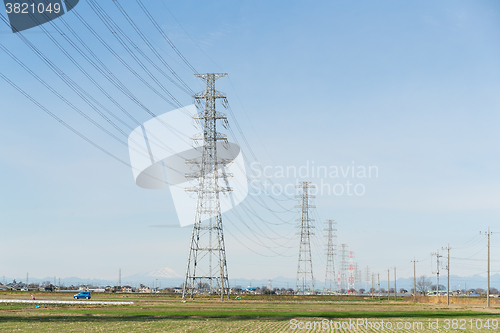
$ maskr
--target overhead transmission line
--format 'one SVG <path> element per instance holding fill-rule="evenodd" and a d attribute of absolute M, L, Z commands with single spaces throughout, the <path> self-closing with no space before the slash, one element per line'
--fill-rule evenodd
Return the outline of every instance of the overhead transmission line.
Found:
<path fill-rule="evenodd" d="M 139 27 L 135 24 L 134 20 L 130 17 L 120 4 L 118 0 L 114 0 L 113 2 L 125 18 L 141 38 L 162 63 L 171 73 L 190 93 L 194 94 L 194 92 L 178 75 L 159 53 L 146 36 L 142 32 Z M 87 0 L 90 1 L 95 1 L 93 0 Z"/>
<path fill-rule="evenodd" d="M 140 101 L 131 94 L 130 90 L 125 87 L 125 85 L 114 76 L 111 71 L 109 71 L 95 54 L 91 50 L 85 43 L 82 39 L 78 37 L 78 36 L 64 20 L 63 23 L 66 27 L 70 29 L 70 31 L 79 41 L 91 55 L 102 66 L 105 71 L 101 70 L 99 66 L 91 61 L 91 59 L 86 56 L 84 52 L 79 49 L 69 38 L 65 38 L 78 52 L 102 74 L 111 82 L 116 84 L 114 85 L 121 91 L 135 102 L 140 104 Z M 62 76 L 61 79 L 68 84 L 68 86 L 72 88 L 81 98 L 85 100 L 81 95 L 82 93 L 85 97 L 85 93 L 86 94 L 82 88 L 70 81 L 66 80 Z M 256 161 L 256 157 L 241 129 L 238 123 L 237 127 L 240 132 L 240 134 L 244 139 L 245 143 L 249 149 L 249 150 Z M 90 74 L 86 73 L 86 71 L 73 60 L 72 62 L 92 81 L 95 82 Z M 71 55 L 69 55 L 59 43 L 53 39 L 52 40 L 63 52 L 68 58 L 72 59 Z M 105 45 L 108 44 L 97 34 L 93 35 Z M 97 8 L 93 8 L 97 15 L 99 16 L 99 10 L 100 6 L 95 3 L 96 7 Z M 263 202 L 264 206 L 262 206 L 271 212 L 276 213 L 278 212 L 271 209 Z M 58 73 L 57 69 L 53 66 L 51 67 L 49 63 L 45 62 L 57 75 Z M 130 129 L 130 126 L 126 125 L 121 119 L 115 116 L 115 118 L 123 124 Z M 102 108 L 105 109 L 98 101 L 94 99 L 93 101 Z M 131 43 L 137 50 L 137 46 L 128 38 L 129 43 Z M 101 90 L 105 96 L 109 97 L 111 96 L 104 91 L 105 90 Z M 41 53 L 34 49 L 31 50 L 36 53 L 37 53 L 40 57 Z M 122 35 L 125 35 L 119 28 L 116 24 L 114 28 L 118 28 L 117 30 L 121 31 Z M 115 105 L 124 111 L 127 111 L 120 107 L 116 101 Z M 98 109 L 95 106 L 93 107 L 102 117 L 102 113 L 99 113 Z M 116 55 L 118 55 L 110 48 L 107 49 Z M 149 74 L 145 66 L 143 65 L 142 68 Z M 231 115 L 236 119 L 234 114 L 230 108 Z M 123 42 L 122 47 L 123 45 L 128 52 L 129 50 Z M 59 32 L 62 36 L 66 36 L 66 35 L 59 30 Z M 111 74 L 109 76 L 105 75 L 106 71 Z M 143 57 L 150 59 L 143 53 L 142 53 Z M 126 134 L 121 130 L 120 130 L 114 126 L 118 130 L 123 134 Z M 133 57 L 140 64 L 142 64 L 138 59 Z M 110 122 L 109 118 L 103 117 L 103 118 Z M 247 212 L 253 209 L 249 208 L 245 211 Z M 48 35 L 47 31 L 42 29 L 47 35 Z M 76 16 L 80 16 L 75 11 Z M 85 20 L 80 20 L 85 24 Z M 91 28 L 88 24 L 86 28 Z M 88 101 L 87 103 L 92 107 L 92 106 Z M 258 218 L 261 220 L 265 222 L 262 218 Z M 183 106 L 178 103 L 178 106 Z M 56 24 L 52 26 L 57 27 Z M 124 61 L 121 63 L 125 65 Z M 158 68 L 156 65 L 155 67 L 157 70 Z M 62 73 L 60 70 L 58 74 Z M 112 113 L 108 110 L 110 114 L 114 114 Z M 149 113 L 153 116 L 156 115 Z M 237 137 L 232 133 L 235 138 Z M 28 43 L 27 46 L 31 46 Z M 43 58 L 47 58 L 42 55 Z M 165 91 L 167 89 L 161 89 Z M 258 198 L 261 200 L 263 198 Z M 82 19 L 84 18 L 78 17 Z M 127 68 L 131 69 L 130 67 Z M 136 71 L 131 70 L 134 72 Z M 78 91 L 74 90 L 77 89 Z M 116 32 L 115 34 L 116 38 Z M 140 78 L 140 76 L 137 77 Z M 129 117 L 132 118 L 134 117 Z"/>
<path fill-rule="evenodd" d="M 116 106 L 138 125 L 142 125 L 137 120 L 108 93 L 106 91 L 65 49 L 49 32 L 42 26 L 39 26 L 48 37 L 79 70 Z M 105 71 L 98 66 L 72 41 L 67 36 L 53 21 L 49 22 L 56 31 L 86 59 L 100 73 L 126 95 L 131 93 L 115 76 L 111 77 L 106 74 L 110 73 L 112 76 L 112 72 L 108 69 L 100 62 L 104 67 Z M 42 56 L 42 59 L 51 69 L 56 68 L 60 73 L 64 73 L 52 63 L 49 64 L 50 60 L 40 51 L 19 32 L 17 34 L 29 48 L 39 56 Z M 82 88 L 77 85 L 76 86 L 84 95 L 95 103 L 105 111 L 130 129 L 133 129 L 128 125 L 126 124 L 112 112 L 106 108 Z M 88 47 L 68 25 L 62 17 L 61 20 L 67 28 L 69 28 L 73 35 L 91 52 L 90 48 Z M 166 123 L 165 125 L 168 127 L 177 135 L 185 135 Z M 170 151 L 173 151 L 163 143 L 156 139 L 155 135 L 151 135 L 152 139 L 155 139 Z M 3 21 L 10 27 L 10 25 L 5 17 L 2 17 Z M 126 136 L 129 135 L 117 128 L 120 132 Z M 99 58 L 94 55 L 96 54 L 91 53 L 99 62 Z M 63 76 L 61 78 L 64 82 L 68 83 Z M 30 13 L 32 20 L 37 20 Z M 91 105 L 90 106 L 99 113 L 99 111 Z M 155 116 L 153 112 L 148 112 L 153 116 Z M 68 85 L 74 90 L 70 83 Z M 131 98 L 137 100 L 133 95 Z M 110 123 L 116 128 L 116 127 L 111 121 Z M 150 140 L 154 143 L 157 143 L 153 140 Z"/>
<path fill-rule="evenodd" d="M 120 158 L 107 150 L 80 132 L 63 120 L 56 115 L 40 103 L 34 98 L 24 90 L 17 85 L 2 73 L 0 71 L 0 77 L 4 80 L 33 103 L 54 119 L 69 130 L 88 143 L 110 157 L 122 164 L 133 169 L 137 169 L 129 163 Z M 146 173 L 145 175 L 152 178 L 157 179 L 157 178 L 153 176 Z"/>
<path fill-rule="evenodd" d="M 56 65 L 28 40 L 26 38 L 22 33 L 17 32 L 17 35 L 31 51 L 32 51 L 64 82 L 85 102 L 104 119 L 125 137 L 129 135 L 126 133 L 113 122 L 95 105 L 92 103 L 95 103 L 109 114 L 117 118 L 110 110 L 106 108 L 74 81 L 70 78 Z M 87 114 L 78 108 L 37 75 L 17 57 L 1 44 L 0 43 L 0 48 L 38 81 L 65 103 L 88 121 L 105 133 L 123 145 L 135 151 L 144 156 L 149 157 L 142 152 L 133 147 L 129 147 L 128 143 L 119 138 L 87 115 Z M 10 25 L 6 18 L 0 13 L 0 17 L 4 23 L 10 27 Z M 130 140 L 147 152 L 147 151 L 134 140 L 128 139 Z M 125 125 L 130 128 L 126 123 Z M 123 122 L 118 118 L 119 121 Z"/>
<path fill-rule="evenodd" d="M 171 47 L 184 62 L 193 72 L 194 74 L 198 73 L 194 67 L 191 64 L 177 48 L 168 37 L 166 34 L 147 9 L 143 4 L 141 0 L 136 0 L 139 5 L 143 11 L 156 28 Z"/>
<path fill-rule="evenodd" d="M 141 31 L 135 23 L 126 12 L 120 4 L 116 1 L 115 0 L 115 4 L 124 16 L 134 29 L 148 46 L 158 57 L 162 62 L 163 62 L 165 66 L 166 64 L 163 60 L 159 54 L 154 48 L 154 47 L 149 41 L 147 38 Z M 237 122 L 235 122 L 246 144 L 256 160 L 256 157 L 246 139 L 246 137 L 244 137 L 243 133 Z M 96 14 L 98 14 L 99 10 L 103 15 L 103 17 L 107 13 L 103 13 L 102 10 L 99 5 L 92 0 L 88 0 L 93 3 L 97 9 Z M 122 31 L 119 28 L 113 21 L 114 20 L 110 19 L 108 15 L 106 18 L 107 19 L 109 18 L 109 20 L 115 27 L 120 32 L 124 35 Z M 270 208 L 263 202 L 262 201 L 263 206 L 261 205 L 264 208 L 274 213 L 278 213 L 275 211 Z M 233 112 L 232 114 L 232 109 L 229 108 L 231 115 L 235 118 Z M 131 43 L 132 43 L 128 37 L 127 40 Z M 236 139 L 236 136 L 232 133 L 235 139 Z M 260 201 L 261 200 L 263 199 L 259 197 Z M 178 76 L 174 73 L 177 78 Z M 173 45 L 171 42 L 169 44 Z M 125 37 L 127 37 L 126 34 Z M 254 199 L 253 196 L 252 199 Z"/>
<path fill-rule="evenodd" d="M 161 71 L 157 65 L 132 41 L 128 35 L 124 33 L 121 29 L 107 13 L 97 3 L 92 0 L 87 0 L 93 10 L 102 22 L 128 53 L 146 73 L 160 88 L 163 92 L 169 96 L 170 100 L 166 98 L 154 88 L 150 87 L 158 96 L 174 107 L 182 108 L 182 104 L 173 95 L 158 79 L 136 55 L 125 42 L 122 38 L 123 37 L 130 43 L 132 47 L 161 73 L 167 75 L 162 71 Z M 178 85 L 172 78 L 168 79 L 174 84 Z M 186 93 L 190 94 L 190 91 Z M 182 89 L 184 88 L 178 87 Z"/>
<path fill-rule="evenodd" d="M 161 0 L 162 3 L 167 10 L 184 32 L 191 40 L 200 51 L 217 67 L 223 71 L 221 67 L 216 63 L 213 60 L 199 45 L 191 36 L 181 24 L 163 0 Z M 228 104 L 228 109 L 233 119 L 233 121 L 245 144 L 255 161 L 259 161 L 242 130 L 236 118 L 230 105 Z M 241 101 L 232 81 L 229 75 L 228 76 L 229 81 L 235 92 L 237 99 L 242 107 L 243 111 L 254 131 L 256 134 L 255 128 L 250 118 L 246 112 Z M 281 195 L 284 196 L 286 201 L 291 201 L 295 200 L 294 198 L 282 193 Z M 267 152 L 265 145 L 260 141 L 260 137 L 257 136 L 258 140 L 265 151 Z M 171 45 L 177 53 L 178 51 L 172 43 Z M 135 0 L 141 3 L 140 5 L 144 6 L 140 0 Z M 171 42 L 166 35 L 164 35 L 168 39 L 169 45 Z M 270 197 L 274 200 L 280 200 L 276 198 Z M 250 164 L 248 159 L 245 157 L 248 164 Z M 150 13 L 152 21 L 154 19 Z M 271 184 L 275 183 L 270 180 Z M 236 137 L 233 133 L 233 137 L 236 138 Z M 268 153 L 269 157 L 271 155 Z M 163 35 L 164 33 L 162 29 Z"/>
<path fill-rule="evenodd" d="M 132 26 L 134 29 L 155 54 L 157 55 L 162 62 L 164 62 L 163 58 L 159 54 L 154 48 L 153 46 L 135 23 L 133 19 L 130 17 L 119 3 L 119 1 L 113 1 L 123 15 Z M 177 49 L 159 26 L 151 15 L 147 10 L 140 0 L 137 0 L 138 3 L 149 18 L 157 28 L 160 32 L 164 38 L 166 38 L 168 43 L 172 46 L 177 53 L 180 54 Z M 254 158 L 257 162 L 257 158 L 248 142 L 241 129 L 231 108 L 228 103 L 227 108 L 231 114 L 235 121 L 234 122 L 242 137 L 247 147 Z M 180 57 L 187 62 L 185 63 L 192 68 L 194 72 L 196 72 L 184 56 Z M 174 72 L 172 73 L 178 78 L 177 74 Z M 93 2 L 95 0 L 88 0 Z M 236 137 L 233 132 L 233 136 Z M 243 154 L 244 158 L 245 158 L 244 152 Z M 168 66 L 165 62 L 164 64 Z M 274 199 L 273 197 L 270 198 Z"/>

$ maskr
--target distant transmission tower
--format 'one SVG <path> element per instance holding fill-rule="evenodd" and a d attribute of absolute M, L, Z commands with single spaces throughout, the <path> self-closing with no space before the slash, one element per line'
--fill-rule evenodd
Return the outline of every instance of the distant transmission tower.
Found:
<path fill-rule="evenodd" d="M 326 223 L 328 225 L 327 232 L 327 237 L 328 241 L 327 245 L 326 254 L 327 258 L 326 263 L 326 267 L 325 280 L 324 291 L 332 292 L 335 286 L 335 274 L 334 257 L 336 253 L 336 243 L 335 241 L 336 237 L 335 232 L 338 230 L 333 227 L 337 223 L 332 220 L 327 220 Z"/>
<path fill-rule="evenodd" d="M 345 244 L 341 244 L 341 253 L 340 282 L 340 288 L 342 292 L 347 292 L 347 284 L 346 286 L 347 278 L 347 260 L 346 262 L 347 256 L 347 245 Z"/>
<path fill-rule="evenodd" d="M 370 278 L 370 270 L 369 266 L 366 266 L 365 275 L 366 273 L 365 288 L 367 290 L 371 290 L 369 289 L 370 287 L 369 288 Z"/>
<path fill-rule="evenodd" d="M 354 253 L 353 251 L 349 251 L 349 259 L 348 286 L 348 293 L 354 292 L 355 290 L 355 286 L 354 267 Z"/>
<path fill-rule="evenodd" d="M 206 91 L 195 94 L 194 98 L 198 105 L 205 103 L 204 112 L 198 112 L 194 119 L 200 121 L 203 126 L 203 133 L 193 138 L 193 140 L 203 141 L 201 157 L 187 162 L 199 167 L 199 171 L 188 176 L 198 180 L 198 186 L 187 190 L 197 193 L 197 202 L 185 279 L 183 287 L 183 300 L 189 291 L 192 299 L 195 289 L 200 293 L 219 293 L 222 301 L 226 295 L 229 300 L 229 286 L 219 193 L 230 192 L 230 188 L 219 186 L 219 180 L 229 175 L 221 173 L 228 161 L 217 157 L 217 141 L 227 142 L 227 136 L 217 132 L 216 126 L 217 120 L 227 120 L 226 116 L 216 111 L 216 99 L 223 99 L 223 103 L 227 103 L 225 94 L 215 90 L 215 81 L 228 74 L 220 74 L 209 73 L 205 74 L 195 74 L 206 82 Z"/>
<path fill-rule="evenodd" d="M 354 279 L 357 284 L 358 282 L 358 286 L 361 287 L 362 278 L 361 277 L 361 271 L 359 267 L 358 263 L 356 263 L 354 269 Z"/>
<path fill-rule="evenodd" d="M 302 199 L 301 200 L 301 205 L 294 206 L 297 208 L 301 208 L 301 219 L 296 220 L 301 222 L 300 229 L 300 247 L 299 252 L 297 273 L 296 286 L 295 291 L 299 294 L 314 293 L 314 282 L 312 266 L 312 261 L 310 240 L 310 236 L 314 234 L 309 230 L 315 227 L 310 225 L 310 222 L 315 221 L 309 218 L 309 210 L 316 207 L 310 204 L 309 199 L 314 198 L 309 192 L 309 190 L 315 187 L 310 182 L 301 182 L 301 185 L 295 186 L 302 189 L 302 194 L 295 197 Z M 308 276 L 310 278 L 311 284 L 309 287 Z"/>

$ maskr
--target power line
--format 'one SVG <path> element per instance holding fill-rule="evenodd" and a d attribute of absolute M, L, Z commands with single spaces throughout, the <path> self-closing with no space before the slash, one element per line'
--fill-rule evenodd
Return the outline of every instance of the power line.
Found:
<path fill-rule="evenodd" d="M 182 54 L 178 49 L 172 42 L 160 26 L 149 12 L 145 6 L 143 4 L 141 0 L 136 0 L 139 5 L 144 12 L 156 28 L 171 47 L 178 55 L 191 70 L 196 74 L 198 73 L 196 70 Z"/>
<path fill-rule="evenodd" d="M 57 121 L 62 125 L 81 138 L 102 152 L 124 165 L 133 169 L 135 168 L 127 162 L 105 149 L 84 135 L 57 116 L 40 103 L 30 95 L 5 76 L 4 74 L 0 72 L 0 76 L 3 79 L 33 103 Z M 147 176 L 155 178 L 153 176 L 146 174 Z"/>
<path fill-rule="evenodd" d="M 150 58 L 129 38 L 109 16 L 97 3 L 92 0 L 87 0 L 94 12 L 112 34 L 116 38 L 126 51 L 146 73 L 160 88 L 164 92 L 169 96 L 170 100 L 168 99 L 143 79 L 138 76 L 150 89 L 166 102 L 174 107 L 182 107 L 181 103 L 176 99 L 173 95 L 156 77 L 135 54 L 129 46 L 125 42 L 122 37 L 126 39 L 136 51 L 158 70 L 158 68 Z M 177 83 L 172 79 L 167 76 L 172 83 L 176 85 Z M 165 74 L 163 71 L 159 70 L 159 72 Z M 181 86 L 177 86 L 182 90 Z M 190 94 L 187 90 L 186 93 Z"/>
<path fill-rule="evenodd" d="M 190 93 L 190 94 L 194 94 L 194 92 L 178 75 L 164 59 L 155 48 L 151 43 L 148 38 L 144 35 L 140 29 L 135 23 L 134 21 L 120 4 L 118 0 L 113 1 L 115 5 L 133 28 L 150 49 L 157 57 L 162 63 L 171 73 Z M 89 0 L 92 1 L 94 0 Z M 196 75 L 196 70 L 195 73 Z"/>

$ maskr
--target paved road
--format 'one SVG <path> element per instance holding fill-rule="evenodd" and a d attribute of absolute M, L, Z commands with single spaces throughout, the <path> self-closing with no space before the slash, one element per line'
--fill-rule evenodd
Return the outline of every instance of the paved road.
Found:
<path fill-rule="evenodd" d="M 83 304 L 90 305 L 131 305 L 135 303 L 133 302 L 108 301 L 103 301 L 81 300 L 70 300 L 66 301 L 50 300 L 30 300 L 8 299 L 0 299 L 0 303 L 19 303 L 42 304 L 62 304 L 79 305 Z"/>

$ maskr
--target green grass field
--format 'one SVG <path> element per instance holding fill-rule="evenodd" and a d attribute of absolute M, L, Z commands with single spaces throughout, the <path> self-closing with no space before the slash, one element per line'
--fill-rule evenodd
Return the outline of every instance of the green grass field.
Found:
<path fill-rule="evenodd" d="M 40 308 L 33 304 L 0 303 L 0 332 L 402 332 L 499 332 L 498 323 L 500 319 L 500 308 L 496 305 L 488 310 L 482 304 L 453 304 L 449 307 L 444 304 L 414 303 L 409 300 L 389 301 L 379 301 L 368 298 L 345 298 L 331 296 L 299 297 L 244 297 L 240 300 L 221 301 L 216 298 L 212 299 L 200 298 L 182 302 L 179 296 L 140 294 L 93 294 L 93 300 L 120 301 L 134 301 L 134 305 L 111 306 L 107 305 L 47 305 L 39 304 Z M 71 294 L 47 293 L 40 293 L 36 295 L 37 300 L 71 300 Z M 28 299 L 28 293 L 1 293 L 0 299 Z"/>

